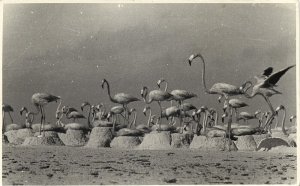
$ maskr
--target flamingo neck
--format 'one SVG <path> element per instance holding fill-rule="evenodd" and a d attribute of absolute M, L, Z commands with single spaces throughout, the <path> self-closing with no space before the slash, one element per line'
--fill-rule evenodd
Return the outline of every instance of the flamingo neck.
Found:
<path fill-rule="evenodd" d="M 143 97 L 143 99 L 146 104 L 150 104 L 153 100 L 152 99 L 148 99 L 147 101 L 148 89 L 149 88 L 146 88 L 144 89 L 145 93 Z"/>
<path fill-rule="evenodd" d="M 56 112 L 59 112 L 60 111 L 61 103 L 62 103 L 61 98 L 58 105 L 58 106 L 56 110 Z"/>
<path fill-rule="evenodd" d="M 108 82 L 106 81 L 103 82 L 106 84 L 109 97 L 112 102 L 116 103 L 116 100 L 113 99 L 111 95 L 110 88 L 110 86 Z"/>
<path fill-rule="evenodd" d="M 167 92 L 168 86 L 168 84 L 166 80 L 165 82 L 166 86 L 165 87 L 165 92 Z"/>
<path fill-rule="evenodd" d="M 202 75 L 202 83 L 204 87 L 205 91 L 205 92 L 210 94 L 211 93 L 210 90 L 208 90 L 206 86 L 205 73 L 205 62 L 203 57 L 201 56 L 197 56 L 201 58 L 203 66 Z"/>
<path fill-rule="evenodd" d="M 217 125 L 218 121 L 218 112 L 215 112 L 216 116 L 215 114 L 215 127 Z"/>

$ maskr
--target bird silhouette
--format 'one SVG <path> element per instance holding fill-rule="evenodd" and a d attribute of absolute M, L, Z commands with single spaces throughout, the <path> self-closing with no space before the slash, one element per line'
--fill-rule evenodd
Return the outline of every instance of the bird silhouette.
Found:
<path fill-rule="evenodd" d="M 264 128 L 269 128 L 269 126 L 273 120 L 276 113 L 269 99 L 269 97 L 275 94 L 281 94 L 280 92 L 274 89 L 274 88 L 280 79 L 287 71 L 295 66 L 296 65 L 292 65 L 272 74 L 273 68 L 271 67 L 267 68 L 262 75 L 258 76 L 255 76 L 255 77 L 257 81 L 254 85 L 252 89 L 252 93 L 250 95 L 246 92 L 244 93 L 245 97 L 250 98 L 250 99 L 256 96 L 256 95 L 260 95 L 264 98 L 268 105 L 270 109 L 271 113 L 271 115 L 266 122 L 264 126 Z"/>
<path fill-rule="evenodd" d="M 37 109 L 37 112 L 33 114 L 36 114 L 41 113 L 41 119 L 40 132 L 39 130 L 40 135 L 37 137 L 41 137 L 41 133 L 43 126 L 44 128 L 45 119 L 46 119 L 45 115 L 44 106 L 51 102 L 56 102 L 61 99 L 61 97 L 52 95 L 48 93 L 36 93 L 32 95 L 32 102 Z M 43 137 L 45 133 L 45 131 L 44 130 L 43 133 Z M 57 109 L 58 111 L 58 108 Z"/>
<path fill-rule="evenodd" d="M 128 116 L 129 111 L 127 105 L 132 102 L 139 101 L 141 100 L 129 94 L 123 93 L 119 93 L 115 94 L 112 98 L 110 91 L 110 86 L 107 80 L 105 79 L 102 80 L 102 85 L 101 85 L 104 90 L 104 85 L 108 86 L 107 87 L 107 89 L 110 100 L 111 101 L 114 103 L 121 104 L 124 108 L 126 112 L 124 113 L 128 114 L 125 116 L 128 120 Z"/>

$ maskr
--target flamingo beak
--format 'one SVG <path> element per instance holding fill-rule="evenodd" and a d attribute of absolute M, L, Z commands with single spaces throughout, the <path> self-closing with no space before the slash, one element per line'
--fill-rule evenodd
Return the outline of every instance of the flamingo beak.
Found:
<path fill-rule="evenodd" d="M 188 62 L 191 67 L 192 62 L 193 61 L 189 59 Z"/>
<path fill-rule="evenodd" d="M 221 121 L 222 119 L 222 123 L 224 123 L 224 117 L 222 117 Z"/>
<path fill-rule="evenodd" d="M 82 112 L 83 111 L 83 107 L 81 107 Z"/>

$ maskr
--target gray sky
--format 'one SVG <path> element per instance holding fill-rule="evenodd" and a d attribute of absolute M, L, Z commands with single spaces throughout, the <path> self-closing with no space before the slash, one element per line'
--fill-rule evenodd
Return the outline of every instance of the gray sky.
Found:
<path fill-rule="evenodd" d="M 295 4 L 5 4 L 4 8 L 3 37 L 3 102 L 10 104 L 17 110 L 24 106 L 34 109 L 31 102 L 31 96 L 36 92 L 48 92 L 62 97 L 65 104 L 79 108 L 83 101 L 88 101 L 93 104 L 102 102 L 110 106 L 114 105 L 109 100 L 106 90 L 101 89 L 101 82 L 104 77 L 110 82 L 112 93 L 124 92 L 140 97 L 140 89 L 145 85 L 152 89 L 156 89 L 156 82 L 161 76 L 169 82 L 169 90 L 178 89 L 185 89 L 198 94 L 198 98 L 189 100 L 197 106 L 205 105 L 217 108 L 221 111 L 222 105 L 217 104 L 217 95 L 205 95 L 201 80 L 202 64 L 197 62 L 190 67 L 186 62 L 189 55 L 196 52 L 201 52 L 206 59 L 207 83 L 208 88 L 217 82 L 224 82 L 235 85 L 239 85 L 247 79 L 261 73 L 266 67 L 273 66 L 275 71 L 296 63 L 296 25 Z M 292 68 L 279 82 L 277 89 L 284 94 L 271 97 L 271 101 L 275 108 L 280 104 L 287 106 L 287 115 L 296 114 L 296 69 Z M 251 106 L 242 110 L 253 112 L 259 108 L 266 112 L 268 108 L 262 97 L 258 96 L 252 100 L 242 98 Z M 46 120 L 55 122 L 54 113 L 57 104 L 51 103 L 46 108 Z M 137 108 L 139 113 L 138 118 L 139 123 L 146 123 L 146 118 L 141 113 L 145 104 L 141 102 L 128 105 Z M 13 115 L 17 123 L 24 122 L 16 111 Z M 157 112 L 157 103 L 153 103 L 152 108 Z M 165 107 L 170 105 L 163 103 Z"/>

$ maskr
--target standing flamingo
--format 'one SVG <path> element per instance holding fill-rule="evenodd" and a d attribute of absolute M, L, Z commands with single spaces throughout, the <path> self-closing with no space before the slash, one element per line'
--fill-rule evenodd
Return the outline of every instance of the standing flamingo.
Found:
<path fill-rule="evenodd" d="M 205 92 L 209 94 L 217 94 L 225 97 L 225 101 L 228 102 L 228 97 L 237 95 L 244 94 L 247 89 L 246 86 L 248 84 L 252 85 L 253 84 L 249 81 L 247 81 L 240 87 L 239 87 L 225 83 L 216 83 L 209 89 L 207 89 L 205 79 L 205 62 L 203 56 L 199 53 L 195 55 L 194 54 L 189 57 L 188 62 L 191 67 L 191 65 L 194 59 L 199 57 L 202 61 L 203 66 L 202 75 L 202 83 L 204 87 Z M 230 136 L 231 126 L 230 122 L 232 121 L 232 114 L 229 119 L 227 133 L 228 131 L 228 136 Z M 229 109 L 231 109 L 230 106 L 229 104 Z M 230 142 L 229 145 L 231 144 Z"/>
<path fill-rule="evenodd" d="M 148 94 L 148 89 L 145 85 L 141 91 L 141 95 L 143 99 L 146 104 L 150 104 L 151 102 L 156 101 L 158 104 L 160 108 L 160 116 L 159 129 L 162 129 L 160 128 L 161 124 L 162 112 L 161 102 L 164 101 L 168 101 L 173 96 L 169 93 L 164 91 L 158 90 L 154 90 L 150 91 L 149 95 L 149 99 L 147 100 L 146 98 Z"/>
<path fill-rule="evenodd" d="M 5 130 L 4 130 L 6 125 L 5 124 L 5 113 L 8 113 L 10 117 L 11 121 L 12 124 L 13 122 L 13 120 L 11 116 L 10 112 L 13 112 L 14 111 L 12 107 L 10 105 L 6 104 L 2 104 L 2 108 L 3 122 L 3 128 L 2 132 L 3 134 Z"/>
<path fill-rule="evenodd" d="M 112 98 L 110 91 L 110 86 L 107 80 L 105 79 L 102 80 L 102 85 L 101 85 L 104 90 L 104 86 L 106 83 L 108 93 L 110 100 L 114 103 L 121 104 L 124 108 L 126 111 L 127 116 L 126 117 L 128 120 L 128 115 L 129 111 L 127 107 L 128 104 L 132 102 L 139 101 L 141 100 L 129 94 L 123 93 L 119 93 L 115 94 Z"/>
<path fill-rule="evenodd" d="M 34 114 L 42 113 L 41 114 L 41 121 L 40 132 L 39 130 L 40 135 L 37 137 L 41 137 L 41 132 L 42 128 L 44 129 L 45 117 L 45 115 L 44 106 L 51 102 L 55 101 L 56 102 L 61 99 L 61 97 L 52 95 L 47 93 L 34 93 L 32 97 L 32 102 L 37 109 L 37 113 Z M 43 131 L 43 137 L 45 133 L 45 132 L 46 131 Z"/>
<path fill-rule="evenodd" d="M 285 127 L 286 114 L 286 110 L 284 106 L 282 105 L 281 105 L 277 107 L 275 111 L 277 116 L 279 114 L 277 113 L 281 110 L 283 110 L 283 117 L 281 125 L 281 129 L 282 133 L 286 136 L 288 135 L 286 130 Z M 274 131 L 278 131 L 278 130 L 277 126 L 274 130 Z"/>
<path fill-rule="evenodd" d="M 281 93 L 273 88 L 277 85 L 276 84 L 280 79 L 287 71 L 295 66 L 296 65 L 291 65 L 279 71 L 274 73 L 271 75 L 273 68 L 271 67 L 267 68 L 264 72 L 260 77 L 256 76 L 255 77 L 257 81 L 255 85 L 253 86 L 251 95 L 250 95 L 245 92 L 244 96 L 251 99 L 257 95 L 261 95 L 264 98 L 268 105 L 270 109 L 271 113 L 271 115 L 267 120 L 264 126 L 264 128 L 268 128 L 269 126 L 272 122 L 276 113 L 269 99 L 269 97 L 275 94 L 281 94 Z"/>

